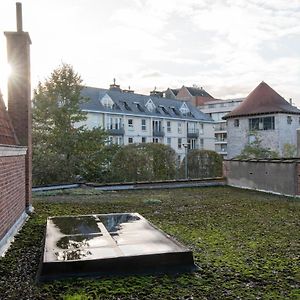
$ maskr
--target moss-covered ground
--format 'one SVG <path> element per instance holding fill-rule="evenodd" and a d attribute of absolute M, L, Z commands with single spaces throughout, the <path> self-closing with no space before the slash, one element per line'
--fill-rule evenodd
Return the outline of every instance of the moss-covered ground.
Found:
<path fill-rule="evenodd" d="M 0 259 L 0 299 L 152 299 L 300 299 L 300 227 L 300 200 L 251 191 L 224 187 L 143 191 L 103 192 L 92 190 L 77 190 L 34 195 L 35 214 L 28 220 L 5 257 Z M 199 267 L 198 271 L 192 274 L 153 276 L 135 276 L 119 278 L 85 279 L 72 279 L 37 285 L 35 279 L 42 251 L 45 226 L 47 216 L 86 214 L 111 212 L 137 212 L 193 250 L 195 260 Z"/>

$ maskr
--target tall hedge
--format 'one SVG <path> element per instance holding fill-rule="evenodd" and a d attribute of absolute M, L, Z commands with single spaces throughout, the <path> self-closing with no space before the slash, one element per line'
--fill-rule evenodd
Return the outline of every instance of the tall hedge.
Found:
<path fill-rule="evenodd" d="M 194 149 L 188 151 L 188 158 L 187 162 L 188 166 L 188 178 L 205 178 L 222 177 L 222 160 L 223 162 L 222 156 L 214 151 L 206 150 L 198 150 Z M 180 169 L 180 173 L 182 178 L 186 177 L 185 176 L 185 157 L 181 164 Z"/>
<path fill-rule="evenodd" d="M 149 143 L 145 144 L 133 144 L 122 147 L 115 155 L 112 162 L 112 174 L 114 181 L 122 182 L 141 181 L 158 180 L 171 179 L 175 177 L 176 171 L 176 158 L 175 151 L 168 146 L 161 144 L 154 144 Z"/>

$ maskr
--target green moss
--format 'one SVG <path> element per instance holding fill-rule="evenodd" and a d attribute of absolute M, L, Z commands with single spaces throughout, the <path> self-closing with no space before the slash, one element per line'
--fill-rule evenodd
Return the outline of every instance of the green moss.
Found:
<path fill-rule="evenodd" d="M 66 193 L 57 193 L 46 196 L 35 195 L 34 199 L 35 215 L 28 220 L 5 257 L 0 259 L 0 298 L 7 299 L 121 299 L 285 299 L 299 299 L 300 292 L 299 285 L 299 246 L 300 234 L 299 230 L 300 200 L 225 187 L 205 188 L 145 191 L 97 192 L 93 190 L 70 190 Z M 192 249 L 199 270 L 192 274 L 161 276 L 138 276 L 96 279 L 72 279 L 37 285 L 35 279 L 41 257 L 46 220 L 47 216 L 119 212 L 139 212 L 156 225 Z"/>

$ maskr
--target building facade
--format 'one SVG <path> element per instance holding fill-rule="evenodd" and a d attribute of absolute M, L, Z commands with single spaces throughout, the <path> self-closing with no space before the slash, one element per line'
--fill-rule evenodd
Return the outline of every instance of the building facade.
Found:
<path fill-rule="evenodd" d="M 251 143 L 258 137 L 262 142 L 263 147 L 277 152 L 280 156 L 284 156 L 284 149 L 286 144 L 290 145 L 297 146 L 297 130 L 300 126 L 300 110 L 293 106 L 288 102 L 268 85 L 264 81 L 256 87 L 238 107 L 223 117 L 227 122 L 227 153 L 227 157 L 230 159 L 239 155 L 247 144 Z"/>
<path fill-rule="evenodd" d="M 234 109 L 239 105 L 240 105 L 244 98 L 237 99 L 219 100 L 211 101 L 207 102 L 202 105 L 196 107 L 211 117 L 215 122 L 214 129 L 215 147 L 215 151 L 221 155 L 225 158 L 227 158 L 227 127 L 226 120 L 222 119 L 224 116 Z"/>
<path fill-rule="evenodd" d="M 12 67 L 14 71 L 8 82 L 8 111 L 6 108 L 0 92 L 0 195 L 0 256 L 4 254 L 14 237 L 25 221 L 32 210 L 31 199 L 31 98 L 30 93 L 31 89 L 30 84 L 30 47 L 31 41 L 28 33 L 23 31 L 22 26 L 22 18 L 21 3 L 17 3 L 17 31 L 9 32 L 5 32 L 7 43 L 7 52 L 8 62 Z"/>
<path fill-rule="evenodd" d="M 183 160 L 185 153 L 185 147 L 192 149 L 203 149 L 214 150 L 214 137 L 213 120 L 208 116 L 196 109 L 191 103 L 157 96 L 153 94 L 149 96 L 137 94 L 130 90 L 121 90 L 119 86 L 114 83 L 109 89 L 105 89 L 86 87 L 82 90 L 82 95 L 89 98 L 88 102 L 82 105 L 81 109 L 87 113 L 87 119 L 83 124 L 89 128 L 100 127 L 108 131 L 110 142 L 121 145 L 125 145 L 133 143 L 160 143 L 171 146 L 177 154 L 179 159 Z"/>
<path fill-rule="evenodd" d="M 210 101 L 217 100 L 201 87 L 200 88 L 196 86 L 191 87 L 187 87 L 183 86 L 181 88 L 175 89 L 168 88 L 164 93 L 166 98 L 176 99 L 184 101 L 187 101 L 191 103 L 196 107 Z"/>

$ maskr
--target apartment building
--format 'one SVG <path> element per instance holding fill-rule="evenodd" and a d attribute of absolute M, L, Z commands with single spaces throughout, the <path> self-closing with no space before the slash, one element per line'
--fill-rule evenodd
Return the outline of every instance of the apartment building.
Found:
<path fill-rule="evenodd" d="M 244 98 L 237 98 L 239 99 L 216 100 L 207 102 L 197 107 L 199 109 L 210 117 L 215 121 L 214 129 L 215 147 L 215 151 L 221 155 L 225 158 L 227 157 L 227 125 L 226 120 L 221 119 L 238 106 L 243 102 Z"/>
<path fill-rule="evenodd" d="M 178 158 L 182 160 L 185 154 L 185 147 L 192 149 L 203 149 L 214 150 L 214 135 L 213 120 L 207 115 L 201 112 L 189 102 L 182 101 L 161 97 L 154 93 L 149 96 L 134 93 L 131 89 L 123 90 L 114 82 L 109 89 L 96 88 L 92 87 L 85 87 L 82 92 L 82 96 L 89 98 L 89 101 L 82 105 L 81 109 L 87 113 L 87 119 L 84 123 L 88 128 L 99 127 L 103 128 L 109 132 L 109 141 L 121 145 L 125 145 L 133 143 L 162 143 L 170 146 L 176 151 Z"/>

